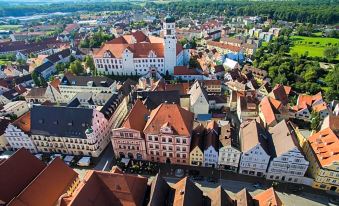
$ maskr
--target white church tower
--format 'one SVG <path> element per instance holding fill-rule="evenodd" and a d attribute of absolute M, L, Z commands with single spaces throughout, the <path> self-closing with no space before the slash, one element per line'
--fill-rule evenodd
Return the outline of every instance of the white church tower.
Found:
<path fill-rule="evenodd" d="M 177 43 L 175 27 L 175 21 L 174 17 L 167 15 L 164 20 L 163 26 L 164 32 L 164 53 L 165 73 L 166 75 L 168 71 L 168 74 L 173 75 L 174 71 L 174 68 L 177 64 L 177 58 L 176 49 Z"/>

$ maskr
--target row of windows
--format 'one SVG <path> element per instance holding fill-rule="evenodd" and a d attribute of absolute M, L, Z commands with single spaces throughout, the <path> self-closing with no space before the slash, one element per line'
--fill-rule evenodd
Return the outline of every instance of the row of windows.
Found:
<path fill-rule="evenodd" d="M 118 64 L 122 64 L 122 60 L 112 59 L 96 59 L 96 63 L 105 63 L 110 64 L 108 63 L 115 64 L 113 63 L 117 64 L 120 63 Z M 110 60 L 112 61 L 109 61 Z"/>

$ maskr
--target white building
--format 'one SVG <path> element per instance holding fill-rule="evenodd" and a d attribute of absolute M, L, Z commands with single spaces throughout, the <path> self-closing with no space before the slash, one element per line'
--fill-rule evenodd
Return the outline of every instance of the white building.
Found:
<path fill-rule="evenodd" d="M 30 112 L 28 112 L 22 116 L 14 122 L 8 125 L 8 126 L 5 131 L 4 135 L 7 140 L 9 144 L 11 149 L 16 150 L 17 150 L 23 147 L 30 151 L 32 153 L 37 153 L 38 151 L 34 143 L 29 134 L 30 134 Z"/>
<path fill-rule="evenodd" d="M 218 161 L 218 155 L 219 143 L 218 145 L 219 129 L 217 123 L 214 121 L 210 121 L 212 122 L 209 122 L 206 128 L 206 135 L 204 139 L 204 160 L 203 165 L 207 167 L 217 167 Z"/>
<path fill-rule="evenodd" d="M 219 156 L 218 161 L 219 167 L 226 170 L 230 170 L 234 172 L 237 172 L 239 163 L 241 157 L 241 153 L 240 151 L 235 144 L 236 143 L 234 139 L 233 140 L 234 133 L 233 134 L 234 130 L 229 123 L 225 125 L 221 125 L 220 129 L 220 133 L 219 140 L 221 144 L 219 150 Z"/>
<path fill-rule="evenodd" d="M 308 167 L 309 163 L 302 154 L 297 141 L 294 131 L 288 124 L 284 119 L 275 126 L 268 131 L 271 133 L 274 146 L 274 154 L 272 154 L 273 158 L 270 163 L 268 169 L 266 178 L 271 180 L 298 183 L 303 183 L 304 175 Z"/>
<path fill-rule="evenodd" d="M 131 33 L 133 34 L 121 36 L 106 43 L 99 50 L 95 52 L 93 56 L 96 68 L 99 73 L 118 75 L 137 75 L 141 76 L 148 75 L 154 75 L 165 74 L 173 75 L 175 66 L 182 65 L 189 60 L 184 60 L 184 58 L 189 58 L 189 53 L 188 49 L 184 50 L 182 46 L 177 43 L 175 25 L 175 21 L 173 17 L 167 16 L 164 21 L 163 26 L 164 34 L 164 38 L 152 36 L 148 36 L 141 31 Z"/>
<path fill-rule="evenodd" d="M 117 95 L 111 94 L 111 97 L 106 100 L 106 102 L 96 101 L 91 98 L 85 102 L 76 98 L 66 107 L 56 106 L 33 106 L 31 113 L 31 130 L 32 138 L 39 152 L 52 152 L 75 155 L 82 155 L 98 157 L 110 141 L 111 134 L 111 130 L 120 125 L 128 112 L 126 98 L 121 98 Z M 94 109 L 91 102 L 98 105 Z"/>
<path fill-rule="evenodd" d="M 202 114 L 208 114 L 209 110 L 208 95 L 206 90 L 202 86 L 200 82 L 196 81 L 195 82 L 192 86 L 189 92 L 190 96 L 190 111 L 194 113 L 195 115 Z"/>
<path fill-rule="evenodd" d="M 77 94 L 82 92 L 97 93 L 112 93 L 116 92 L 116 82 L 109 78 L 105 77 L 95 76 L 96 77 L 90 76 L 76 76 L 72 74 L 68 73 L 61 79 L 61 83 L 59 85 L 59 89 L 64 101 L 67 102 L 77 95 Z"/>
<path fill-rule="evenodd" d="M 0 111 L 0 115 L 3 116 L 9 115 L 13 115 L 17 117 L 19 117 L 23 115 L 24 114 L 29 111 L 28 104 L 27 105 L 26 101 L 13 101 L 15 102 L 10 102 L 5 105 L 4 106 L 2 110 Z"/>
<path fill-rule="evenodd" d="M 261 126 L 255 119 L 250 122 L 246 122 L 241 125 L 240 132 L 240 140 L 241 150 L 242 154 L 239 166 L 239 174 L 242 174 L 262 177 L 266 175 L 266 170 L 268 166 L 270 158 L 268 140 L 269 136 Z"/>

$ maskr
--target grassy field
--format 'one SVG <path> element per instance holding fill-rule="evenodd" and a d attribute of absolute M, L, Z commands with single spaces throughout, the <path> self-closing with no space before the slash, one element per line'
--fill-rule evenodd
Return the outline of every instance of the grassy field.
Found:
<path fill-rule="evenodd" d="M 308 55 L 314 57 L 323 57 L 323 52 L 327 47 L 334 46 L 339 46 L 339 39 L 333 38 L 312 37 L 296 36 L 292 36 L 291 39 L 293 43 L 293 45 L 290 52 L 291 54 L 295 52 L 301 55 L 305 53 L 305 51 L 308 51 Z M 339 57 L 336 58 L 339 59 Z"/>
<path fill-rule="evenodd" d="M 21 25 L 0 25 L 0 30 L 12 30 L 17 31 L 23 26 Z"/>
<path fill-rule="evenodd" d="M 6 65 L 12 61 L 10 61 L 0 59 L 0 65 Z"/>

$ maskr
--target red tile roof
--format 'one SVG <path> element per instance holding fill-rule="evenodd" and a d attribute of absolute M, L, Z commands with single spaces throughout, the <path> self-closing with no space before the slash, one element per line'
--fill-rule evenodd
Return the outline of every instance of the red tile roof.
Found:
<path fill-rule="evenodd" d="M 263 98 L 259 105 L 260 110 L 264 118 L 263 122 L 264 121 L 265 121 L 267 125 L 271 125 L 276 119 L 275 114 L 273 110 L 270 102 L 268 97 L 267 96 Z"/>
<path fill-rule="evenodd" d="M 147 188 L 147 178 L 144 177 L 117 173 L 113 173 L 101 171 L 90 171 L 85 175 L 84 180 L 80 184 L 71 197 L 64 198 L 69 206 L 91 206 L 95 205 L 106 206 L 116 205 L 127 206 L 142 206 L 145 196 Z"/>
<path fill-rule="evenodd" d="M 186 66 L 175 66 L 174 69 L 174 75 L 201 75 L 203 74 L 196 69 L 187 68 Z"/>
<path fill-rule="evenodd" d="M 284 105 L 288 104 L 288 97 L 285 90 L 284 86 L 280 84 L 277 84 L 272 90 L 271 92 L 273 93 L 275 99 L 281 101 Z"/>
<path fill-rule="evenodd" d="M 253 197 L 254 200 L 257 201 L 257 206 L 281 206 L 283 205 L 282 202 L 278 196 L 273 188 L 270 188 L 258 194 Z"/>
<path fill-rule="evenodd" d="M 305 108 L 309 106 L 312 106 L 313 103 L 323 99 L 322 96 L 321 92 L 318 93 L 314 95 L 312 95 L 300 94 L 297 101 L 297 105 L 299 109 L 301 108 Z"/>
<path fill-rule="evenodd" d="M 150 113 L 143 103 L 138 99 L 131 110 L 122 126 L 122 127 L 127 128 L 133 129 L 138 131 L 142 131 L 143 130 L 145 125 L 146 125 L 147 117 L 148 117 Z"/>
<path fill-rule="evenodd" d="M 326 129 L 319 131 L 319 132 L 312 135 L 308 138 L 308 141 L 318 160 L 318 161 L 322 167 L 330 166 L 334 163 L 339 161 L 339 139 L 336 135 L 330 128 L 326 128 Z"/>
<path fill-rule="evenodd" d="M 98 50 L 94 52 L 94 56 L 97 57 L 102 58 L 106 52 L 110 53 L 113 58 L 122 58 L 123 52 L 127 49 L 134 54 L 133 57 L 136 58 L 147 58 L 150 52 L 153 51 L 157 57 L 164 57 L 164 43 L 163 45 L 164 40 L 162 38 L 151 36 L 146 36 L 142 31 L 138 31 L 129 35 L 125 35 L 112 40 L 106 43 Z M 177 56 L 183 49 L 183 47 L 178 43 L 176 47 Z"/>
<path fill-rule="evenodd" d="M 147 122 L 144 131 L 145 135 L 147 133 L 153 133 L 157 134 L 165 123 L 168 123 L 171 127 L 174 133 L 178 135 L 189 136 L 191 136 L 194 117 L 194 114 L 182 108 L 176 104 L 167 104 L 163 103 L 151 112 L 150 117 Z"/>
<path fill-rule="evenodd" d="M 50 85 L 54 87 L 58 92 L 59 90 L 59 86 L 61 82 L 61 80 L 59 79 L 54 79 L 54 80 L 50 82 Z"/>
<path fill-rule="evenodd" d="M 44 163 L 31 154 L 26 150 L 26 149 L 22 148 L 17 151 L 8 159 L 0 163 L 0 200 L 6 203 L 10 201 L 22 191 L 46 166 Z"/>
<path fill-rule="evenodd" d="M 173 206 L 203 206 L 203 194 L 201 190 L 187 177 L 185 177 L 175 184 L 173 187 L 175 190 L 173 204 Z"/>
<path fill-rule="evenodd" d="M 17 196 L 7 205 L 10 206 L 52 206 L 56 205 L 61 195 L 65 194 L 74 183 L 78 177 L 78 174 L 72 169 L 67 166 L 61 159 L 57 157 Z"/>
<path fill-rule="evenodd" d="M 30 132 L 31 126 L 31 121 L 30 112 L 28 112 L 26 113 L 13 122 L 12 124 L 21 129 L 23 132 L 28 133 Z"/>
<path fill-rule="evenodd" d="M 223 49 L 225 49 L 229 50 L 233 52 L 238 52 L 242 49 L 240 47 L 236 46 L 234 46 L 226 44 L 220 42 L 212 41 L 208 41 L 207 44 L 209 46 L 215 47 Z"/>

